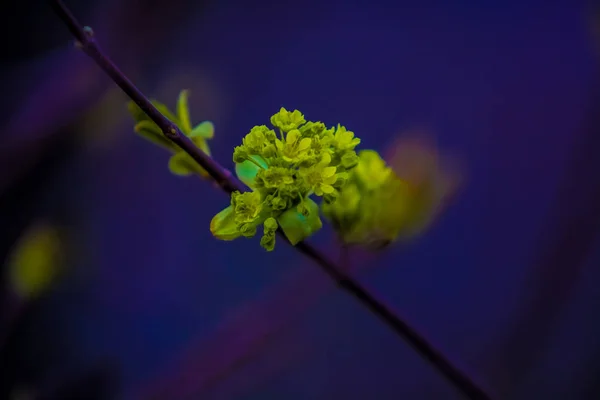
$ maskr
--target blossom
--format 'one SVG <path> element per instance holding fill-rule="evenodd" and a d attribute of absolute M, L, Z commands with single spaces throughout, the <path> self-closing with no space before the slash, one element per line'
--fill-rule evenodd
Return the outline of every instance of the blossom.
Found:
<path fill-rule="evenodd" d="M 327 128 L 323 122 L 306 121 L 303 114 L 297 110 L 290 112 L 282 107 L 279 112 L 271 117 L 271 124 L 280 131 L 280 137 L 266 125 L 255 126 L 242 140 L 241 145 L 235 147 L 233 153 L 236 174 L 240 180 L 250 187 L 252 195 L 233 193 L 231 206 L 216 215 L 211 222 L 211 231 L 217 239 L 232 240 L 240 236 L 251 237 L 255 235 L 259 225 L 263 223 L 263 234 L 259 244 L 268 251 L 273 251 L 275 244 L 275 233 L 279 228 L 293 245 L 317 232 L 322 226 L 318 205 L 309 196 L 314 195 L 322 197 L 325 202 L 334 203 L 339 191 L 348 181 L 348 172 L 359 163 L 354 148 L 360 140 L 338 124 L 337 133 L 335 128 Z"/>
<path fill-rule="evenodd" d="M 294 129 L 297 129 L 301 125 L 305 123 L 306 121 L 303 114 L 299 111 L 295 110 L 291 112 L 287 110 L 283 107 L 281 107 L 279 112 L 272 116 L 270 120 L 272 125 L 278 128 L 284 132 L 288 132 Z"/>
<path fill-rule="evenodd" d="M 360 142 L 359 138 L 354 137 L 354 132 L 348 131 L 345 127 L 338 124 L 338 126 L 333 137 L 332 145 L 337 149 L 342 151 L 345 150 L 353 150 Z"/>
<path fill-rule="evenodd" d="M 321 160 L 316 164 L 307 168 L 301 168 L 299 173 L 309 187 L 318 196 L 322 196 L 325 194 L 330 194 L 336 190 L 333 186 L 337 179 L 336 172 L 337 168 L 334 166 L 329 166 L 331 159 L 330 153 L 324 153 Z"/>
<path fill-rule="evenodd" d="M 339 189 L 339 194 L 335 202 L 322 204 L 323 215 L 331 221 L 338 235 L 345 243 L 373 249 L 380 249 L 397 240 L 411 238 L 423 233 L 431 224 L 449 198 L 457 188 L 457 175 L 440 156 L 433 144 L 410 138 L 403 138 L 395 143 L 393 156 L 389 166 L 375 150 L 363 150 L 358 153 L 359 163 L 349 172 L 348 182 Z"/>
<path fill-rule="evenodd" d="M 284 160 L 290 162 L 298 162 L 302 161 L 302 158 L 310 147 L 311 143 L 311 138 L 302 138 L 299 130 L 293 129 L 286 134 L 285 141 L 276 139 L 276 147 Z"/>

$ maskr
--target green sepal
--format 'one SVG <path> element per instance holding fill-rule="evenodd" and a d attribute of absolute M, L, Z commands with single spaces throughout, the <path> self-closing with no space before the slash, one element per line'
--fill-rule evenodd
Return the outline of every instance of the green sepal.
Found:
<path fill-rule="evenodd" d="M 137 123 L 134 128 L 135 132 L 147 140 L 159 146 L 172 151 L 177 151 L 177 146 L 170 140 L 165 137 L 158 126 L 153 122 L 149 120 L 144 120 Z"/>
<path fill-rule="evenodd" d="M 197 173 L 203 176 L 208 176 L 208 173 L 193 160 L 191 156 L 183 151 L 179 151 L 170 157 L 168 165 L 170 171 L 174 174 L 180 176 L 188 176 Z"/>
<path fill-rule="evenodd" d="M 226 241 L 230 241 L 242 236 L 238 229 L 235 220 L 235 212 L 233 206 L 229 206 L 214 216 L 210 223 L 210 230 L 215 238 Z"/>
<path fill-rule="evenodd" d="M 235 169 L 237 177 L 245 184 L 250 188 L 254 188 L 255 184 L 255 179 L 257 174 L 260 169 L 267 169 L 268 165 L 262 157 L 258 156 L 249 156 L 256 162 L 248 161 L 248 160 L 241 163 L 236 164 Z"/>
<path fill-rule="evenodd" d="M 277 222 L 292 245 L 295 245 L 315 233 L 322 228 L 322 222 L 319 216 L 319 207 L 312 199 L 305 199 L 305 209 L 308 210 L 308 215 L 306 216 L 299 212 L 296 207 L 289 209 L 284 212 L 277 218 Z"/>

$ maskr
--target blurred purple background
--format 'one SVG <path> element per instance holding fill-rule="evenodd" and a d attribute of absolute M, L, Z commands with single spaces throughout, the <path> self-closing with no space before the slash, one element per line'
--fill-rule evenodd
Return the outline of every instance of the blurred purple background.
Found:
<path fill-rule="evenodd" d="M 109 0 L 67 3 L 81 20 L 93 27 L 103 48 L 144 93 L 173 106 L 179 90 L 189 87 L 192 121 L 213 120 L 217 131 L 210 145 L 215 158 L 230 169 L 232 149 L 252 126 L 262 124 L 282 106 L 301 110 L 310 119 L 344 124 L 362 138 L 362 147 L 384 151 L 396 134 L 415 127 L 428 126 L 442 146 L 460 155 L 468 171 L 466 186 L 447 213 L 424 237 L 375 257 L 362 256 L 355 264 L 358 278 L 477 380 L 505 399 L 596 399 L 600 397 L 600 327 L 598 323 L 600 266 L 600 77 L 592 4 L 581 1 L 514 1 L 455 4 L 442 1 L 375 3 L 365 1 L 291 2 Z M 266 255 L 256 240 L 216 241 L 207 230 L 211 217 L 228 203 L 228 197 L 201 180 L 170 175 L 165 152 L 134 135 L 124 96 L 92 61 L 72 47 L 72 37 L 44 1 L 12 4 L 3 14 L 2 35 L 9 44 L 0 66 L 3 91 L 0 118 L 0 248 L 3 259 L 27 226 L 43 217 L 68 229 L 70 242 L 67 271 L 45 295 L 21 311 L 2 353 L 2 390 L 5 395 L 21 387 L 34 387 L 47 394 L 69 389 L 76 398 L 251 399 L 460 399 L 460 395 L 423 360 L 351 297 L 338 290 L 310 261 L 285 245 Z M 338 253 L 327 228 L 311 241 L 334 256 Z"/>

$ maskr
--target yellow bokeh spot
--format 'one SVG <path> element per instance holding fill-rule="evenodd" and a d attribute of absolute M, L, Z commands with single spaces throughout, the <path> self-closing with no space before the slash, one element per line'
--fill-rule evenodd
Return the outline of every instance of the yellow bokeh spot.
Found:
<path fill-rule="evenodd" d="M 21 296 L 28 298 L 36 296 L 49 286 L 59 271 L 60 261 L 62 251 L 61 240 L 59 235 L 57 229 L 49 225 L 35 225 L 23 235 L 15 246 L 9 259 L 8 270 L 11 283 L 15 292 Z"/>

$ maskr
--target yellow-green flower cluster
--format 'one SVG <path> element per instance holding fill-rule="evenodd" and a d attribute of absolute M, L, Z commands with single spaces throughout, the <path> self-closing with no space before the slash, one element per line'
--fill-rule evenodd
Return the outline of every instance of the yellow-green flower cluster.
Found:
<path fill-rule="evenodd" d="M 198 174 L 205 178 L 209 177 L 208 173 L 192 159 L 192 157 L 164 136 L 161 130 L 133 101 L 128 103 L 128 108 L 136 123 L 134 130 L 141 136 L 173 153 L 169 160 L 168 166 L 171 172 L 176 175 L 187 176 L 194 174 Z M 206 140 L 212 139 L 214 135 L 214 125 L 209 121 L 205 121 L 195 126 L 192 126 L 189 113 L 188 101 L 189 91 L 184 90 L 179 93 L 176 113 L 172 112 L 168 107 L 157 101 L 153 100 L 152 103 L 160 112 L 172 122 L 200 149 L 209 156 L 210 154 L 210 149 Z"/>
<path fill-rule="evenodd" d="M 240 236 L 253 237 L 259 224 L 264 224 L 261 245 L 268 250 L 273 250 L 275 243 L 274 233 L 279 226 L 294 245 L 321 228 L 318 205 L 309 197 L 313 194 L 322 197 L 326 203 L 334 203 L 347 180 L 349 171 L 357 165 L 358 159 L 355 148 L 361 140 L 341 125 L 328 128 L 321 122 L 306 121 L 304 115 L 298 110 L 290 111 L 283 108 L 269 119 L 273 128 L 264 125 L 256 126 L 242 139 L 242 144 L 234 149 L 233 157 L 238 177 L 253 190 L 247 194 L 233 193 L 231 206 L 215 216 L 211 223 L 211 231 L 216 238 L 230 240 Z M 261 210 L 250 220 L 239 215 L 247 209 L 240 209 L 237 203 L 243 195 L 245 204 Z"/>
<path fill-rule="evenodd" d="M 393 219 L 395 212 L 403 208 L 402 201 L 402 196 L 395 196 L 402 183 L 375 150 L 363 150 L 358 154 L 359 158 L 358 165 L 352 172 L 338 199 L 335 203 L 321 205 L 323 213 L 332 224 L 341 240 L 348 244 L 363 245 L 367 247 L 374 247 L 383 246 L 395 238 L 397 222 Z"/>
<path fill-rule="evenodd" d="M 399 238 L 410 238 L 422 233 L 439 213 L 443 205 L 455 192 L 459 176 L 452 174 L 450 170 L 441 169 L 435 149 L 420 145 L 413 145 L 410 140 L 398 142 L 403 149 L 393 162 L 393 168 L 388 165 L 375 150 L 363 150 L 358 153 L 359 163 L 351 172 L 347 183 L 342 189 L 336 202 L 322 204 L 322 211 L 344 243 L 372 249 L 381 249 Z"/>

